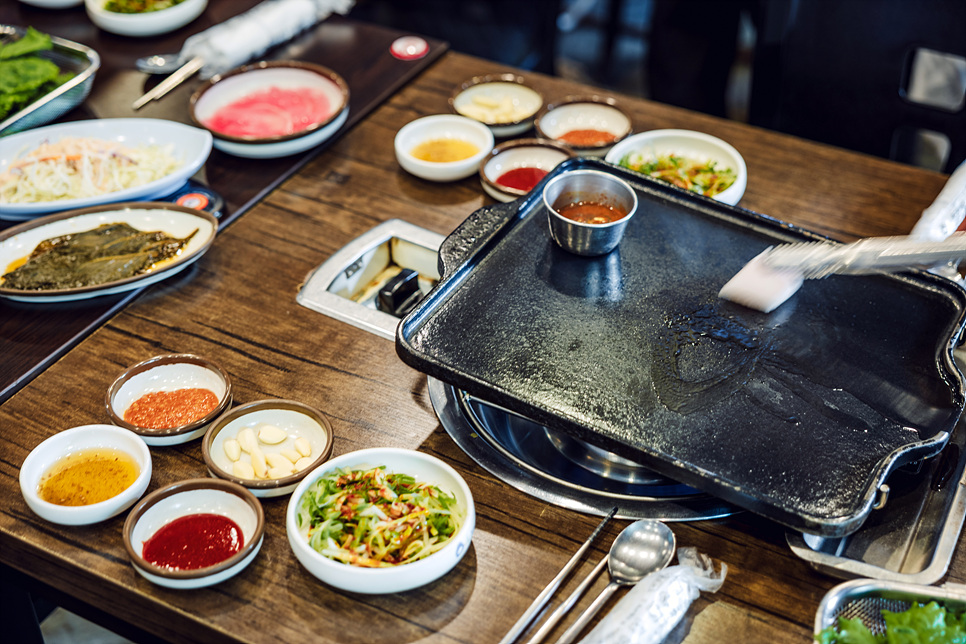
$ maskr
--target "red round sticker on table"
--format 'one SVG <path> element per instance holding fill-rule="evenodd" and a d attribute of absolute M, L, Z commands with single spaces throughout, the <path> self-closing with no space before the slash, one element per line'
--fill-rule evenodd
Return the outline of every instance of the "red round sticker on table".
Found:
<path fill-rule="evenodd" d="M 403 60 L 415 60 L 423 57 L 429 52 L 429 45 L 424 39 L 416 36 L 403 36 L 395 40 L 390 47 L 391 54 L 398 59 Z"/>

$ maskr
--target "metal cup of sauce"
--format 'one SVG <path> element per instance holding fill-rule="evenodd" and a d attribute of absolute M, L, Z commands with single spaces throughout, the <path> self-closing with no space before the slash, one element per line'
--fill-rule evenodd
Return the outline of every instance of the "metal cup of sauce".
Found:
<path fill-rule="evenodd" d="M 549 181 L 543 190 L 543 199 L 547 210 L 551 236 L 560 247 L 574 254 L 585 256 L 598 256 L 611 252 L 620 243 L 627 225 L 637 209 L 638 201 L 636 193 L 628 183 L 607 173 L 595 170 L 582 169 L 564 173 Z"/>

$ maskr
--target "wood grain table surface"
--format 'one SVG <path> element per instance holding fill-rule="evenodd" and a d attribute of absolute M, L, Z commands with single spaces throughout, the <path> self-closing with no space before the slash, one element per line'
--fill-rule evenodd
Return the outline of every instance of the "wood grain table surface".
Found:
<path fill-rule="evenodd" d="M 153 54 L 179 51 L 185 38 L 255 6 L 257 0 L 212 0 L 199 18 L 177 31 L 153 37 L 135 38 L 111 34 L 93 26 L 82 6 L 56 11 L 40 9 L 18 2 L 0 3 L 0 24 L 29 26 L 94 48 L 102 59 L 89 98 L 62 120 L 105 118 L 157 118 L 193 125 L 188 107 L 191 94 L 204 82 L 196 75 L 162 98 L 134 112 L 131 103 L 148 89 L 156 85 L 163 76 L 150 76 L 135 70 L 135 59 Z M 340 74 L 350 86 L 349 114 L 341 132 L 351 129 L 357 122 L 447 49 L 447 43 L 428 38 L 429 50 L 425 57 L 407 62 L 389 55 L 390 44 L 403 33 L 335 15 L 265 54 L 265 60 L 297 59 L 321 64 Z M 5 368 L 0 373 L 0 403 L 89 332 L 137 296 L 137 291 L 89 300 L 45 305 L 0 300 L 0 352 L 5 358 Z M 195 177 L 225 199 L 221 225 L 229 223 L 327 146 L 323 144 L 308 151 L 275 159 L 244 159 L 213 149 L 206 165 Z M 15 223 L 0 220 L 0 230 Z"/>
<path fill-rule="evenodd" d="M 428 398 L 426 378 L 399 361 L 391 342 L 298 305 L 295 296 L 307 274 L 348 242 L 383 221 L 395 217 L 446 235 L 471 213 L 489 202 L 475 176 L 452 184 L 431 184 L 404 173 L 395 161 L 392 140 L 399 127 L 422 115 L 446 112 L 450 90 L 463 79 L 504 68 L 450 51 L 226 229 L 203 259 L 179 275 L 154 286 L 0 406 L 0 563 L 56 594 L 70 606 L 121 631 L 173 641 L 206 641 L 392 643 L 421 641 L 496 643 L 590 533 L 600 518 L 555 507 L 519 492 L 487 473 L 460 450 L 441 427 Z M 103 400 L 111 381 L 126 367 L 150 356 L 174 352 L 198 353 L 218 362 L 232 375 L 236 405 L 267 398 L 295 399 L 323 410 L 336 430 L 335 455 L 364 447 L 391 446 L 422 450 L 450 463 L 464 476 L 475 497 L 478 519 L 472 548 L 452 572 L 426 587 L 392 596 L 360 596 L 329 588 L 307 573 L 290 552 L 284 529 L 285 498 L 264 500 L 267 534 L 259 556 L 243 573 L 210 589 L 175 591 L 152 585 L 133 571 L 121 542 L 122 516 L 94 526 L 67 528 L 40 520 L 24 504 L 18 486 L 19 466 L 32 448 L 59 429 L 108 421 Z M 632 116 L 635 131 L 679 127 L 706 132 L 733 143 L 748 163 L 749 182 L 741 206 L 838 238 L 906 233 L 941 189 L 945 176 L 630 97 L 616 96 Z M 816 609 L 823 595 L 840 581 L 817 572 L 789 551 L 782 527 L 746 512 L 726 519 L 672 524 L 680 547 L 693 546 L 729 568 L 721 591 L 700 596 L 668 642 L 809 643 Z M 199 440 L 180 446 L 151 449 L 155 465 L 149 491 L 185 478 L 207 476 Z M 627 521 L 612 521 L 563 590 L 568 593 L 592 567 Z M 596 90 L 558 79 L 526 74 L 548 101 Z M 953 557 L 948 580 L 966 582 L 966 565 L 961 547 Z"/>

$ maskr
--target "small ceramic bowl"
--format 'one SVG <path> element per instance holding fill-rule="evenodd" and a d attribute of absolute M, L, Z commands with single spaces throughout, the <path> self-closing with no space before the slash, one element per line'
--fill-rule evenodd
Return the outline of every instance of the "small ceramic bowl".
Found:
<path fill-rule="evenodd" d="M 734 147 L 719 138 L 700 132 L 675 129 L 663 129 L 639 133 L 625 139 L 613 147 L 606 155 L 605 161 L 617 165 L 622 165 L 622 161 L 629 155 L 639 156 L 643 160 L 653 160 L 660 156 L 676 155 L 699 162 L 714 161 L 718 167 L 733 170 L 735 174 L 735 182 L 728 188 L 710 197 L 716 200 L 731 205 L 736 205 L 743 195 L 747 185 L 747 169 L 743 158 Z"/>
<path fill-rule="evenodd" d="M 87 13 L 92 22 L 100 28 L 112 33 L 129 36 L 151 36 L 171 32 L 191 22 L 205 10 L 208 0 L 186 0 L 176 5 L 156 11 L 137 13 L 121 13 L 109 11 L 105 8 L 107 0 L 84 0 Z"/>
<path fill-rule="evenodd" d="M 529 193 L 543 177 L 563 161 L 576 156 L 570 149 L 547 140 L 535 139 L 520 139 L 503 143 L 497 146 L 481 162 L 479 171 L 481 183 L 488 195 L 501 202 L 509 202 Z"/>
<path fill-rule="evenodd" d="M 232 481 L 245 487 L 258 497 L 273 497 L 291 493 L 309 472 L 323 464 L 331 454 L 334 442 L 334 433 L 330 423 L 322 413 L 307 405 L 292 400 L 262 400 L 234 408 L 211 424 L 202 444 L 203 457 L 212 476 Z M 266 476 L 259 476 L 260 466 L 256 464 L 257 457 L 246 444 L 246 438 L 249 434 L 263 457 Z"/>
<path fill-rule="evenodd" d="M 339 74 L 323 66 L 299 61 L 263 61 L 241 67 L 211 78 L 195 91 L 189 102 L 189 112 L 194 123 L 212 133 L 214 147 L 227 153 L 248 158 L 274 158 L 298 153 L 320 144 L 333 135 L 347 120 L 350 91 L 348 85 Z M 271 92 L 297 92 L 312 96 L 311 100 L 305 97 L 289 97 L 289 103 L 302 107 L 308 105 L 316 112 L 308 115 L 301 110 L 288 112 L 278 132 L 259 132 L 265 125 L 264 119 L 247 119 L 247 114 L 272 113 L 272 126 L 278 125 L 280 119 L 277 105 L 271 102 Z M 239 125 L 237 118 L 231 121 L 237 126 L 244 125 L 243 131 L 228 131 L 219 119 L 219 112 L 240 101 L 251 103 L 245 108 L 247 121 Z"/>
<path fill-rule="evenodd" d="M 434 581 L 453 569 L 469 549 L 475 527 L 475 508 L 471 492 L 462 477 L 450 466 L 439 459 L 418 451 L 395 448 L 371 448 L 348 453 L 333 459 L 307 476 L 296 489 L 289 501 L 286 514 L 286 529 L 289 542 L 296 557 L 309 573 L 327 584 L 345 591 L 369 594 L 385 594 L 408 591 Z M 432 483 L 445 492 L 454 495 L 464 515 L 462 526 L 444 547 L 423 559 L 393 567 L 367 568 L 344 564 L 324 556 L 311 547 L 299 527 L 297 518 L 303 495 L 321 477 L 337 469 L 368 469 L 384 465 L 389 473 L 409 474 L 419 481 Z"/>
<path fill-rule="evenodd" d="M 227 372 L 216 364 L 202 357 L 190 354 L 171 354 L 153 357 L 129 368 L 113 382 L 106 395 L 106 407 L 112 422 L 141 436 L 147 444 L 154 446 L 164 446 L 184 443 L 201 437 L 212 421 L 220 415 L 230 406 L 232 398 L 232 385 Z M 218 399 L 218 404 L 204 416 L 184 425 L 165 429 L 156 429 L 140 426 L 125 420 L 124 416 L 133 403 L 146 394 L 193 388 L 209 389 Z"/>
<path fill-rule="evenodd" d="M 628 183 L 611 174 L 595 170 L 579 169 L 557 175 L 544 186 L 543 199 L 547 210 L 551 236 L 560 247 L 574 254 L 585 256 L 599 256 L 610 252 L 619 245 L 627 225 L 636 211 L 638 204 L 637 193 Z M 620 218 L 604 223 L 589 223 L 575 220 L 560 213 L 562 208 L 579 203 L 591 203 L 613 208 L 619 213 L 625 213 Z"/>
<path fill-rule="evenodd" d="M 265 526 L 264 512 L 259 500 L 245 488 L 230 482 L 213 479 L 189 479 L 172 484 L 151 493 L 132 509 L 123 526 L 123 541 L 134 569 L 151 582 L 168 588 L 187 589 L 211 586 L 234 576 L 250 564 L 261 548 Z M 240 550 L 223 561 L 197 569 L 176 569 L 160 566 L 145 559 L 143 555 L 145 543 L 163 527 L 175 520 L 196 514 L 214 514 L 226 517 L 235 523 L 242 534 L 242 546 Z"/>
<path fill-rule="evenodd" d="M 631 134 L 632 130 L 631 120 L 618 106 L 615 99 L 594 95 L 582 97 L 570 97 L 561 102 L 550 105 L 536 118 L 535 125 L 538 135 L 573 149 L 579 156 L 603 157 L 611 147 Z M 579 134 L 581 138 L 569 138 Z M 601 133 L 595 137 L 593 133 Z"/>
<path fill-rule="evenodd" d="M 22 494 L 28 506 L 39 516 L 51 522 L 66 525 L 85 525 L 100 522 L 119 514 L 137 501 L 146 490 L 152 475 L 152 461 L 148 446 L 141 438 L 127 430 L 112 425 L 97 424 L 77 427 L 62 431 L 46 439 L 31 451 L 21 467 L 19 478 Z M 94 504 L 79 506 L 63 506 L 48 502 L 39 497 L 39 487 L 46 473 L 63 458 L 84 451 L 97 448 L 119 450 L 131 456 L 137 465 L 139 472 L 134 482 L 119 494 L 111 498 Z"/>
<path fill-rule="evenodd" d="M 479 76 L 462 83 L 454 92 L 449 101 L 451 109 L 456 113 L 479 121 L 487 125 L 498 138 L 518 135 L 532 128 L 535 116 L 543 105 L 543 98 L 538 92 L 527 86 L 523 77 L 510 73 Z"/>
<path fill-rule="evenodd" d="M 394 142 L 396 158 L 402 168 L 408 172 L 423 179 L 440 182 L 454 181 L 468 177 L 476 172 L 481 161 L 494 147 L 494 136 L 487 126 L 473 119 L 457 115 L 434 115 L 418 119 L 407 124 L 397 132 Z M 413 156 L 414 149 L 421 144 L 441 140 L 453 140 L 469 143 L 477 152 L 456 161 L 438 162 L 420 159 Z"/>

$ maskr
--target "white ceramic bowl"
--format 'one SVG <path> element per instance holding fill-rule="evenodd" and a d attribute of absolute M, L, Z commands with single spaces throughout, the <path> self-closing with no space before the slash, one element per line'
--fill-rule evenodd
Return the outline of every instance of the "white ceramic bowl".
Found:
<path fill-rule="evenodd" d="M 184 443 L 202 437 L 211 423 L 232 404 L 232 385 L 227 372 L 218 365 L 202 357 L 190 354 L 170 354 L 152 357 L 127 369 L 113 382 L 106 395 L 106 407 L 112 422 L 141 436 L 148 445 L 164 446 Z M 173 391 L 186 388 L 200 388 L 210 390 L 219 399 L 216 407 L 199 419 L 177 427 L 165 429 L 155 429 L 138 426 L 125 420 L 124 414 L 136 400 L 148 393 Z"/>
<path fill-rule="evenodd" d="M 68 8 L 82 4 L 85 0 L 19 0 L 25 4 L 37 7 L 49 9 L 53 9 Z"/>
<path fill-rule="evenodd" d="M 51 522 L 66 525 L 85 525 L 100 522 L 119 514 L 136 502 L 146 490 L 152 475 L 152 460 L 147 444 L 134 433 L 112 425 L 95 424 L 76 427 L 62 431 L 46 439 L 31 451 L 21 467 L 19 477 L 22 494 L 29 507 L 39 516 Z M 45 473 L 60 460 L 70 454 L 94 448 L 101 448 L 122 450 L 134 458 L 139 468 L 139 474 L 133 484 L 116 496 L 101 502 L 83 506 L 61 506 L 43 500 L 38 496 L 39 485 Z"/>
<path fill-rule="evenodd" d="M 187 589 L 211 586 L 237 574 L 255 558 L 263 542 L 265 519 L 261 504 L 248 490 L 231 482 L 212 479 L 190 479 L 175 483 L 151 493 L 132 509 L 123 526 L 123 540 L 132 564 L 137 572 L 153 583 L 170 588 Z M 239 528 L 243 536 L 242 548 L 229 558 L 215 565 L 193 570 L 171 570 L 146 561 L 142 556 L 144 543 L 160 529 L 175 519 L 201 513 L 217 514 L 230 518 Z"/>
<path fill-rule="evenodd" d="M 536 118 L 535 125 L 539 137 L 553 140 L 572 149 L 581 156 L 604 156 L 613 145 L 630 135 L 632 128 L 631 120 L 618 106 L 615 99 L 594 95 L 583 97 L 570 97 L 559 103 L 550 105 Z M 596 130 L 606 132 L 614 138 L 605 144 L 581 145 L 562 140 L 561 137 L 574 130 Z"/>
<path fill-rule="evenodd" d="M 434 115 L 418 119 L 407 124 L 397 132 L 394 143 L 396 157 L 401 167 L 408 172 L 423 179 L 441 182 L 454 181 L 468 177 L 477 172 L 479 163 L 494 148 L 494 135 L 487 126 L 473 119 L 457 115 Z M 412 155 L 412 150 L 421 143 L 438 139 L 455 139 L 469 142 L 478 148 L 478 152 L 468 158 L 452 162 L 432 162 L 419 159 Z"/>
<path fill-rule="evenodd" d="M 321 412 L 307 405 L 292 400 L 263 400 L 250 403 L 233 409 L 220 417 L 210 426 L 202 445 L 203 456 L 210 473 L 214 477 L 229 480 L 245 487 L 258 497 L 274 497 L 291 493 L 308 474 L 327 460 L 331 454 L 334 443 L 334 433 L 328 420 Z M 284 431 L 285 438 L 279 442 L 257 442 L 259 448 L 265 456 L 290 454 L 289 462 L 296 466 L 295 453 L 308 459 L 299 465 L 300 469 L 281 477 L 264 479 L 238 475 L 234 470 L 234 462 L 227 454 L 225 441 L 232 439 L 238 440 L 240 432 L 249 427 L 256 436 L 267 424 Z M 307 439 L 309 447 L 307 455 L 299 454 L 299 438 Z M 244 452 L 237 458 L 252 465 L 250 453 Z"/>
<path fill-rule="evenodd" d="M 535 116 L 543 105 L 543 98 L 538 92 L 527 86 L 523 77 L 513 74 L 494 74 L 474 78 L 461 84 L 454 92 L 449 101 L 452 110 L 458 114 L 474 119 L 486 124 L 497 138 L 515 136 L 532 128 Z"/>
<path fill-rule="evenodd" d="M 320 144 L 333 135 L 347 120 L 350 91 L 346 81 L 335 72 L 322 66 L 299 61 L 261 62 L 245 66 L 212 78 L 200 87 L 191 97 L 189 107 L 191 117 L 198 126 L 206 129 L 212 134 L 214 147 L 227 153 L 248 158 L 274 158 L 298 153 Z M 321 118 L 290 133 L 264 136 L 250 135 L 233 135 L 212 127 L 212 120 L 219 110 L 235 102 L 270 88 L 285 90 L 307 89 L 320 94 L 327 103 L 327 108 Z"/>
<path fill-rule="evenodd" d="M 481 162 L 479 171 L 482 187 L 493 198 L 502 202 L 508 202 L 530 193 L 530 191 L 502 184 L 498 181 L 504 174 L 513 170 L 530 168 L 540 171 L 545 175 L 551 171 L 560 163 L 576 155 L 569 149 L 547 140 L 537 139 L 520 139 L 503 143 L 495 147 L 489 155 Z"/>
<path fill-rule="evenodd" d="M 743 195 L 747 185 L 747 169 L 743 158 L 734 147 L 719 138 L 700 132 L 676 129 L 661 129 L 636 134 L 615 145 L 605 157 L 605 161 L 617 165 L 628 153 L 637 152 L 651 158 L 663 155 L 674 154 L 699 161 L 715 160 L 720 168 L 730 168 L 736 172 L 735 182 L 727 189 L 711 198 L 732 205 L 737 204 Z"/>
<path fill-rule="evenodd" d="M 462 477 L 450 466 L 441 460 L 422 452 L 396 448 L 371 448 L 348 453 L 333 459 L 307 476 L 297 488 L 290 499 L 286 514 L 286 529 L 289 542 L 296 557 L 310 573 L 325 583 L 345 591 L 369 594 L 386 594 L 407 591 L 434 581 L 453 569 L 469 549 L 475 527 L 475 508 L 471 492 Z M 418 480 L 433 483 L 445 492 L 455 495 L 459 506 L 465 510 L 465 519 L 460 529 L 445 547 L 422 560 L 390 568 L 365 568 L 342 564 L 326 557 L 311 548 L 298 527 L 297 516 L 302 497 L 308 488 L 321 477 L 336 469 L 366 469 L 384 465 L 389 472 L 410 474 Z"/>
<path fill-rule="evenodd" d="M 113 12 L 105 9 L 106 0 L 84 0 L 86 12 L 94 24 L 108 32 L 129 36 L 151 36 L 171 32 L 191 22 L 205 10 L 208 0 L 185 0 L 179 4 L 157 11 L 130 14 Z"/>

